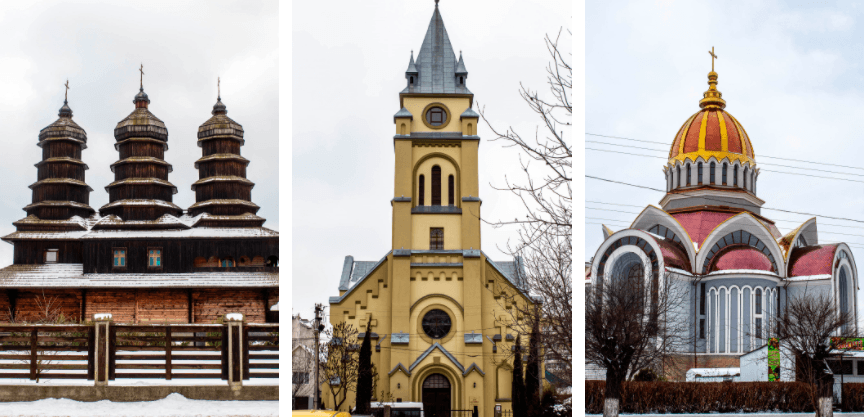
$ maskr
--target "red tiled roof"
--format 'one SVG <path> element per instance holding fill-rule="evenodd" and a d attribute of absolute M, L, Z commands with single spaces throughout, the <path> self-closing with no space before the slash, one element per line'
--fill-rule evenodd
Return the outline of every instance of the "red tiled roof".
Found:
<path fill-rule="evenodd" d="M 683 253 L 681 249 L 674 243 L 665 239 L 658 239 L 653 237 L 658 244 L 660 246 L 665 266 L 681 269 L 690 272 L 691 268 L 689 259 L 687 255 Z"/>
<path fill-rule="evenodd" d="M 832 261 L 838 245 L 836 244 L 827 245 L 812 246 L 794 249 L 791 255 L 789 272 L 789 277 L 819 275 L 832 273 Z"/>
<path fill-rule="evenodd" d="M 697 211 L 695 212 L 687 212 L 670 214 L 685 228 L 693 242 L 698 243 L 701 247 L 706 238 L 714 229 L 714 228 L 728 219 L 739 213 L 732 212 Z"/>
<path fill-rule="evenodd" d="M 751 247 L 735 247 L 723 252 L 713 260 L 713 264 L 709 271 L 728 270 L 755 270 L 772 271 L 772 265 L 769 259 L 761 252 Z"/>

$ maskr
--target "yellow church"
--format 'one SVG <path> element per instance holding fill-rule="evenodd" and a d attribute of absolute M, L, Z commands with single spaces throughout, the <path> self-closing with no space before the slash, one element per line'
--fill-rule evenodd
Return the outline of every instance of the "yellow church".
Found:
<path fill-rule="evenodd" d="M 504 410 L 511 410 L 512 351 L 517 329 L 511 327 L 517 314 L 510 302 L 529 303 L 531 299 L 524 289 L 521 259 L 496 263 L 481 251 L 480 219 L 482 202 L 478 191 L 479 116 L 472 108 L 474 96 L 467 87 L 468 73 L 462 57 L 456 58 L 437 3 L 416 61 L 413 52 L 405 73 L 406 87 L 399 94 L 400 109 L 393 117 L 395 125 L 394 147 L 395 157 L 391 248 L 379 261 L 359 261 L 346 256 L 339 285 L 339 296 L 329 298 L 331 325 L 347 321 L 363 332 L 370 331 L 373 343 L 372 361 L 379 373 L 374 401 L 422 402 L 426 416 L 442 415 L 449 410 L 473 410 L 476 406 L 480 415 L 491 415 L 497 403 Z M 350 392 L 341 409 L 354 408 L 354 394 Z M 322 395 L 326 407 L 333 409 L 333 397 Z M 391 398 L 378 398 L 383 390 Z"/>

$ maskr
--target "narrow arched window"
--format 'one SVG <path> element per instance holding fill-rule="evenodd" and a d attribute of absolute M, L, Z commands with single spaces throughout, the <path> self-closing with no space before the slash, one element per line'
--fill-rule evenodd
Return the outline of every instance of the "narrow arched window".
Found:
<path fill-rule="evenodd" d="M 413 77 L 410 77 L 410 84 L 413 84 Z"/>
<path fill-rule="evenodd" d="M 727 185 L 727 164 L 725 163 L 723 164 L 722 165 L 722 185 Z"/>
<path fill-rule="evenodd" d="M 697 167 L 698 173 L 698 185 L 701 185 L 703 182 L 703 164 L 704 163 L 700 162 Z"/>
<path fill-rule="evenodd" d="M 424 205 L 425 193 L 425 176 L 420 174 L 419 179 L 418 199 L 418 203 L 419 207 Z"/>
<path fill-rule="evenodd" d="M 710 184 L 715 184 L 716 182 L 716 172 L 715 174 L 716 165 L 713 161 L 711 164 L 710 162 Z"/>
<path fill-rule="evenodd" d="M 455 191 L 454 188 L 454 177 L 453 175 L 449 175 L 448 180 L 448 203 L 451 207 L 455 205 L 454 196 Z"/>
<path fill-rule="evenodd" d="M 438 166 L 432 166 L 431 191 L 431 206 L 441 206 L 441 168 Z"/>
<path fill-rule="evenodd" d="M 691 166 L 689 163 L 686 168 L 686 185 L 690 186 L 691 184 Z"/>
<path fill-rule="evenodd" d="M 733 184 L 734 186 L 738 186 L 738 165 L 734 165 L 733 178 Z"/>
<path fill-rule="evenodd" d="M 462 86 L 463 82 L 463 78 L 461 75 L 460 79 L 460 83 Z"/>
<path fill-rule="evenodd" d="M 676 179 L 676 184 L 677 186 L 681 186 L 681 166 L 677 166 Z"/>

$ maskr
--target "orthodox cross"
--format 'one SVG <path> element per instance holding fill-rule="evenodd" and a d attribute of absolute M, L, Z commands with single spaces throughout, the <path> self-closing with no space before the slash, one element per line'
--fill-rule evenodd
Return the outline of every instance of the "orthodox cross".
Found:
<path fill-rule="evenodd" d="M 69 83 L 67 78 L 66 84 L 65 82 L 65 87 L 66 89 L 64 97 L 64 101 L 67 101 L 68 97 Z"/>
<path fill-rule="evenodd" d="M 143 90 L 143 74 L 144 76 L 143 69 L 143 62 L 140 67 L 141 76 L 140 77 L 141 87 Z"/>
<path fill-rule="evenodd" d="M 218 97 L 221 97 L 221 89 L 220 85 L 221 81 L 219 76 L 218 79 Z"/>
<path fill-rule="evenodd" d="M 714 73 L 714 60 L 718 58 L 715 54 L 714 51 L 714 47 L 712 47 L 712 50 L 708 52 L 712 57 L 712 70 Z"/>

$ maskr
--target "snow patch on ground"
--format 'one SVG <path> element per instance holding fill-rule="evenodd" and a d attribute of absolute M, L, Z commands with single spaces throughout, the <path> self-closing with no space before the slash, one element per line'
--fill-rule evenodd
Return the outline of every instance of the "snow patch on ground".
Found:
<path fill-rule="evenodd" d="M 161 400 L 146 402 L 113 402 L 105 400 L 96 402 L 83 402 L 64 399 L 47 399 L 31 402 L 14 402 L 0 403 L 0 415 L 14 417 L 33 417 L 54 416 L 77 417 L 136 417 L 140 416 L 157 417 L 189 416 L 238 417 L 266 417 L 279 415 L 279 401 L 218 401 L 190 400 L 179 394 L 174 393 Z"/>

